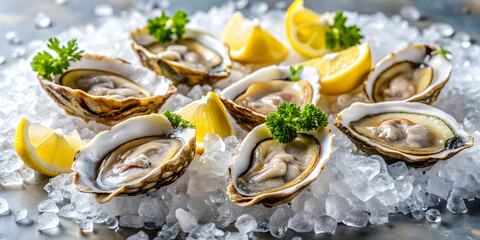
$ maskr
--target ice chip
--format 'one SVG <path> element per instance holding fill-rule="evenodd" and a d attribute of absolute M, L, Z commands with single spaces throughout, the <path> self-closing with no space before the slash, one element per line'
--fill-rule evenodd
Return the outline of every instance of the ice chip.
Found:
<path fill-rule="evenodd" d="M 204 145 L 204 153 L 208 153 L 214 151 L 221 151 L 221 152 L 225 151 L 225 144 L 221 137 L 217 135 L 213 134 L 206 134 L 204 137 L 203 141 Z"/>
<path fill-rule="evenodd" d="M 437 223 L 441 222 L 441 215 L 439 210 L 435 209 L 431 208 L 433 209 L 429 209 L 426 213 L 426 219 L 431 222 L 433 223 Z"/>
<path fill-rule="evenodd" d="M 288 224 L 291 214 L 291 213 L 288 209 L 284 208 L 277 208 L 270 218 L 270 232 L 274 237 L 281 238 L 285 237 L 288 228 Z"/>
<path fill-rule="evenodd" d="M 126 240 L 149 240 L 149 236 L 143 231 L 139 231 L 139 232 L 133 235 L 129 236 Z"/>
<path fill-rule="evenodd" d="M 118 229 L 119 225 L 118 219 L 115 217 L 109 217 L 106 221 L 106 223 L 105 221 L 107 227 L 116 231 Z"/>
<path fill-rule="evenodd" d="M 197 221 L 191 214 L 187 212 L 183 209 L 182 208 L 178 208 L 175 212 L 175 215 L 178 222 L 182 230 L 183 231 L 188 233 L 190 232 L 198 226 L 198 222 Z"/>
<path fill-rule="evenodd" d="M 364 227 L 367 225 L 369 218 L 369 214 L 365 212 L 361 211 L 352 211 L 354 212 L 349 212 L 344 219 L 343 222 L 345 225 L 355 227 Z"/>
<path fill-rule="evenodd" d="M 198 84 L 191 88 L 191 89 L 187 94 L 186 96 L 194 100 L 197 100 L 201 98 L 204 94 L 202 90 L 202 89 L 201 85 Z"/>
<path fill-rule="evenodd" d="M 50 27 L 52 23 L 50 18 L 47 14 L 43 12 L 38 12 L 40 13 L 37 13 L 34 19 L 35 25 L 38 28 L 43 29 L 41 28 L 46 28 Z"/>
<path fill-rule="evenodd" d="M 9 44 L 13 44 L 16 45 L 21 43 L 21 41 L 17 33 L 18 32 L 13 31 L 9 31 L 5 33 L 5 38 Z"/>
<path fill-rule="evenodd" d="M 336 219 L 335 219 L 330 216 L 324 215 L 325 216 L 321 216 L 314 219 L 314 230 L 315 234 L 319 234 L 324 233 L 334 234 L 337 226 L 337 222 Z"/>
<path fill-rule="evenodd" d="M 389 165 L 387 168 L 389 175 L 394 179 L 401 178 L 407 175 L 408 173 L 408 169 L 406 165 L 403 161 L 399 161 Z"/>
<path fill-rule="evenodd" d="M 245 234 L 246 234 L 253 231 L 257 228 L 257 222 L 255 219 L 255 218 L 248 214 L 244 214 L 237 218 L 237 219 L 235 222 L 235 226 L 239 231 L 240 233 Z"/>
<path fill-rule="evenodd" d="M 438 32 L 442 37 L 449 37 L 453 35 L 454 31 L 453 27 L 450 25 L 445 23 L 437 22 L 438 23 L 434 23 L 428 28 L 431 28 Z"/>
<path fill-rule="evenodd" d="M 42 213 L 45 212 L 49 212 L 58 213 L 59 211 L 58 207 L 56 204 L 56 202 L 51 199 L 48 199 L 43 201 L 38 204 L 38 211 Z"/>
<path fill-rule="evenodd" d="M 40 231 L 42 231 L 57 227 L 59 223 L 59 219 L 56 213 L 48 212 L 44 213 L 42 213 L 42 214 L 38 216 L 37 223 L 39 232 Z"/>
<path fill-rule="evenodd" d="M 236 8 L 240 10 L 245 8 L 248 5 L 249 1 L 250 0 L 236 0 L 235 3 Z"/>
<path fill-rule="evenodd" d="M 17 210 L 14 212 L 14 219 L 17 224 L 24 225 L 30 225 L 33 221 L 28 215 L 28 211 L 26 208 L 22 208 Z"/>
<path fill-rule="evenodd" d="M 122 215 L 119 220 L 119 226 L 123 227 L 136 228 L 142 228 L 144 225 L 144 223 L 142 219 L 138 215 L 132 214 L 125 214 L 127 215 Z"/>
<path fill-rule="evenodd" d="M 266 13 L 267 12 L 269 7 L 267 3 L 265 2 L 253 2 L 250 7 L 249 9 L 250 13 L 251 13 L 256 16 L 260 16 Z"/>
<path fill-rule="evenodd" d="M 145 222 L 156 222 L 162 226 L 165 221 L 165 217 L 168 213 L 168 208 L 163 201 L 160 201 L 159 199 L 152 197 L 146 197 L 141 200 L 141 201 L 140 205 L 138 209 L 138 215 L 142 217 Z"/>
<path fill-rule="evenodd" d="M 400 16 L 408 20 L 412 21 L 416 21 L 420 19 L 421 15 L 421 14 L 418 9 L 414 6 L 405 6 L 400 9 Z"/>
<path fill-rule="evenodd" d="M 289 220 L 288 224 L 288 228 L 300 233 L 305 232 L 310 232 L 313 230 L 314 226 L 314 221 L 312 217 L 308 214 L 302 211 L 301 211 Z"/>
<path fill-rule="evenodd" d="M 109 4 L 99 4 L 95 6 L 94 11 L 96 15 L 102 17 L 111 16 L 113 13 L 113 7 Z"/>

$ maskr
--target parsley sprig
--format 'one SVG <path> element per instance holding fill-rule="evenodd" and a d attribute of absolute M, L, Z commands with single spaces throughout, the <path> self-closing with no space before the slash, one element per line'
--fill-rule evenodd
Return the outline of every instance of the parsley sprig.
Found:
<path fill-rule="evenodd" d="M 337 45 L 344 49 L 358 44 L 363 37 L 360 33 L 360 29 L 356 26 L 347 26 L 345 25 L 347 18 L 343 16 L 343 12 L 336 12 L 336 16 L 335 16 L 333 25 L 332 25 L 330 30 L 325 33 L 326 43 L 327 48 L 331 50 L 335 49 Z"/>
<path fill-rule="evenodd" d="M 441 49 L 433 53 L 433 55 L 441 55 L 447 59 L 448 61 L 449 57 L 448 59 L 447 54 L 450 55 L 451 55 L 453 54 L 449 51 L 443 48 L 443 46 L 440 42 L 439 47 Z"/>
<path fill-rule="evenodd" d="M 290 80 L 295 82 L 300 80 L 298 76 L 301 72 L 303 69 L 303 65 L 300 65 L 296 70 L 294 67 L 290 66 L 290 68 L 289 68 L 292 75 L 291 79 Z"/>
<path fill-rule="evenodd" d="M 41 76 L 46 78 L 50 78 L 54 76 L 62 74 L 70 66 L 69 62 L 74 61 L 80 60 L 84 51 L 79 51 L 76 39 L 69 40 L 66 46 L 60 46 L 60 41 L 56 38 L 49 38 L 47 47 L 52 50 L 53 50 L 58 54 L 57 58 L 55 58 L 49 53 L 45 51 L 38 53 L 33 59 L 31 63 L 33 70 L 37 72 Z"/>
<path fill-rule="evenodd" d="M 162 113 L 170 122 L 172 127 L 176 129 L 179 128 L 193 128 L 194 130 L 195 126 L 193 124 L 186 120 L 182 119 L 183 118 L 179 115 L 175 113 L 173 113 L 168 110 L 167 110 Z"/>
<path fill-rule="evenodd" d="M 185 26 L 189 21 L 187 14 L 183 11 L 179 10 L 175 12 L 175 13 L 171 19 L 163 10 L 162 12 L 162 16 L 148 20 L 148 24 L 147 26 L 149 34 L 154 37 L 156 41 L 164 43 L 173 41 L 177 39 L 181 39 L 182 36 L 185 32 Z"/>
<path fill-rule="evenodd" d="M 320 109 L 311 104 L 306 105 L 303 111 L 296 104 L 284 102 L 277 107 L 277 111 L 269 115 L 266 119 L 266 124 L 275 139 L 282 143 L 287 143 L 293 141 L 297 135 L 297 131 L 302 130 L 307 131 L 314 130 L 321 126 L 326 127 L 328 124 L 328 116 Z"/>

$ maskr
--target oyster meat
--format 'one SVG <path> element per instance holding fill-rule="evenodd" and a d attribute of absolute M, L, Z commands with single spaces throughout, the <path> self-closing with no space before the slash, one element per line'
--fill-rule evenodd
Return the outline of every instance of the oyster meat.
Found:
<path fill-rule="evenodd" d="M 437 161 L 447 159 L 460 151 L 473 145 L 473 138 L 461 129 L 456 121 L 449 115 L 433 107 L 424 104 L 403 102 L 384 102 L 386 103 L 370 104 L 356 103 L 338 114 L 335 125 L 353 141 L 361 150 L 370 155 L 375 154 L 382 155 L 386 161 L 393 162 L 401 160 L 414 167 L 421 167 L 433 164 Z"/>
<path fill-rule="evenodd" d="M 372 102 L 395 101 L 403 101 L 420 102 L 430 104 L 436 99 L 441 90 L 448 80 L 450 76 L 452 68 L 451 62 L 441 55 L 434 55 L 431 53 L 437 49 L 435 47 L 426 45 L 412 45 L 395 53 L 393 53 L 381 60 L 369 74 L 364 83 L 364 89 L 368 100 Z"/>
<path fill-rule="evenodd" d="M 302 80 L 294 81 L 289 80 L 292 76 L 288 66 L 270 66 L 258 70 L 226 88 L 221 93 L 221 99 L 225 106 L 232 116 L 241 127 L 248 131 L 252 129 L 256 126 L 265 122 L 265 118 L 272 112 L 275 112 L 278 105 L 285 101 L 296 104 L 302 108 L 309 103 L 316 105 L 320 97 L 319 90 L 320 88 L 318 71 L 312 67 L 304 67 L 298 78 Z"/>
<path fill-rule="evenodd" d="M 118 195 L 135 195 L 149 192 L 171 183 L 183 174 L 195 155 L 195 129 L 173 129 L 168 119 L 162 115 L 153 114 L 151 115 L 135 117 L 122 122 L 99 134 L 77 152 L 72 168 L 75 173 L 75 183 L 79 191 L 96 194 L 97 201 L 103 203 Z"/>
<path fill-rule="evenodd" d="M 279 142 L 273 138 L 268 128 L 265 124 L 261 124 L 253 129 L 244 139 L 229 169 L 230 175 L 230 184 L 228 188 L 228 193 L 232 201 L 238 205 L 243 206 L 249 206 L 255 204 L 263 204 L 270 207 L 280 204 L 289 202 L 307 186 L 318 177 L 325 164 L 328 160 L 332 152 L 332 143 L 333 137 L 330 129 L 322 127 L 314 131 L 300 132 L 295 140 L 289 143 L 285 144 Z"/>
<path fill-rule="evenodd" d="M 84 54 L 79 61 L 70 63 L 70 67 L 62 75 L 56 76 L 52 79 L 48 79 L 40 76 L 38 78 L 44 90 L 69 114 L 80 117 L 88 121 L 93 120 L 102 123 L 112 125 L 132 116 L 144 115 L 158 111 L 164 103 L 176 90 L 171 81 L 152 72 L 146 69 L 133 66 L 123 60 L 119 59 L 87 54 Z"/>
<path fill-rule="evenodd" d="M 228 76 L 231 68 L 231 61 L 228 52 L 228 47 L 223 44 L 208 33 L 187 29 L 182 38 L 172 43 L 164 43 L 156 42 L 154 38 L 148 34 L 147 28 L 138 29 L 130 33 L 130 38 L 133 48 L 139 57 L 143 65 L 160 75 L 164 75 L 173 80 L 175 84 L 185 84 L 191 86 L 198 84 L 213 84 L 217 81 Z"/>

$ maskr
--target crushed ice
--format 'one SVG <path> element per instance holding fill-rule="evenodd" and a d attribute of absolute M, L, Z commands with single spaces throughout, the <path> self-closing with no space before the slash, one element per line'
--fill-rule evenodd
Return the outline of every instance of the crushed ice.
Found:
<path fill-rule="evenodd" d="M 157 239 L 173 239 L 179 235 L 188 236 L 192 239 L 227 237 L 241 239 L 249 232 L 268 232 L 277 237 L 284 236 L 289 228 L 299 232 L 334 233 L 338 222 L 355 227 L 388 222 L 390 213 L 410 214 L 417 219 L 427 218 L 430 222 L 438 222 L 441 218 L 439 211 L 435 208 L 442 200 L 447 202 L 446 209 L 454 213 L 468 212 L 464 201 L 472 201 L 480 196 L 480 163 L 477 156 L 480 148 L 478 144 L 464 151 L 447 161 L 441 161 L 429 168 L 419 169 L 408 169 L 402 162 L 387 166 L 379 156 L 368 157 L 359 152 L 351 142 L 334 127 L 330 125 L 334 134 L 334 153 L 319 178 L 315 181 L 289 204 L 268 208 L 257 206 L 245 208 L 238 207 L 229 200 L 226 191 L 229 179 L 228 167 L 244 134 L 222 140 L 214 136 L 207 135 L 205 141 L 216 148 L 207 147 L 204 155 L 196 157 L 184 175 L 172 184 L 150 194 L 130 197 L 117 197 L 105 204 L 99 205 L 92 195 L 78 192 L 73 185 L 73 175 L 67 174 L 52 178 L 45 187 L 49 197 L 38 205 L 41 215 L 36 219 L 39 231 L 59 226 L 59 216 L 75 221 L 83 232 L 91 232 L 94 224 L 104 223 L 113 230 L 117 230 L 119 226 L 139 228 L 158 229 Z M 370 45 L 374 63 L 388 54 L 412 43 L 442 44 L 453 53 L 452 61 L 454 69 L 450 80 L 434 105 L 455 117 L 475 139 L 480 139 L 478 112 L 480 108 L 479 97 L 480 46 L 470 42 L 469 36 L 462 33 L 455 33 L 447 26 L 438 24 L 420 31 L 398 16 L 388 17 L 379 12 L 368 16 L 346 11 L 349 23 L 358 24 Z M 35 40 L 25 45 L 25 52 L 1 72 L 0 90 L 1 95 L 0 123 L 3 127 L 0 136 L 0 182 L 3 187 L 18 188 L 35 180 L 34 171 L 28 171 L 14 151 L 13 142 L 16 127 L 22 116 L 52 129 L 61 128 L 67 133 L 77 130 L 83 139 L 88 140 L 107 127 L 93 122 L 87 123 L 78 118 L 68 115 L 50 99 L 40 87 L 28 64 L 37 52 L 45 49 L 45 42 Z M 81 48 L 93 53 L 121 58 L 139 65 L 127 39 L 128 32 L 146 23 L 146 17 L 135 10 L 117 16 L 105 17 L 99 27 L 90 24 L 70 28 L 56 36 L 62 41 L 77 38 Z M 246 5 L 247 1 L 236 1 L 210 10 L 193 14 L 188 26 L 209 31 L 219 37 L 222 28 L 240 2 Z M 199 98 L 212 88 L 208 86 L 199 86 L 192 89 L 181 88 L 165 105 L 164 109 L 175 110 Z M 288 44 L 285 36 L 283 12 L 271 10 L 261 16 L 261 23 L 283 43 Z M 364 101 L 363 94 L 357 92 L 330 99 L 322 99 L 322 104 L 330 114 L 329 119 L 333 120 L 336 112 L 356 101 Z M 241 77 L 251 67 L 236 64 L 231 78 L 224 85 Z M 6 200 L 0 197 L 0 215 L 11 214 Z M 302 58 L 292 51 L 286 62 L 298 62 Z M 220 230 L 232 224 L 240 231 L 233 233 Z M 22 219 L 26 212 L 22 209 L 14 212 L 15 218 Z M 143 232 L 138 232 L 131 239 L 141 239 L 145 236 Z"/>

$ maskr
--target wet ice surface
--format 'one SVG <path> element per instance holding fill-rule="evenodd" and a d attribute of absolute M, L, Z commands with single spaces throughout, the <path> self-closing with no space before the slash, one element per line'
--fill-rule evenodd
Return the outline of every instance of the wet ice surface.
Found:
<path fill-rule="evenodd" d="M 229 179 L 228 167 L 245 132 L 237 131 L 239 138 L 231 137 L 221 140 L 215 136 L 207 135 L 205 140 L 208 144 L 203 155 L 196 157 L 184 175 L 174 183 L 150 194 L 131 197 L 117 197 L 102 205 L 98 204 L 92 195 L 78 192 L 73 185 L 73 175 L 69 174 L 52 178 L 45 187 L 49 199 L 39 204 L 38 209 L 41 214 L 36 220 L 39 229 L 55 228 L 59 223 L 59 216 L 75 221 L 83 232 L 92 231 L 94 224 L 105 224 L 115 231 L 119 226 L 137 228 L 158 229 L 157 239 L 174 239 L 178 236 L 194 239 L 209 238 L 244 239 L 248 231 L 268 232 L 277 237 L 284 236 L 289 228 L 299 232 L 334 233 L 338 222 L 355 227 L 362 227 L 368 224 L 382 224 L 388 222 L 390 213 L 410 214 L 415 218 L 436 222 L 440 220 L 440 214 L 433 208 L 442 200 L 447 202 L 446 209 L 454 213 L 468 212 L 464 201 L 471 201 L 480 196 L 480 163 L 476 156 L 480 148 L 477 144 L 452 158 L 425 169 L 410 169 L 400 162 L 387 166 L 380 156 L 368 157 L 356 149 L 350 141 L 331 124 L 334 135 L 334 153 L 319 178 L 294 199 L 291 203 L 271 208 L 256 206 L 244 208 L 235 206 L 228 198 L 226 191 Z M 479 72 L 480 68 L 480 46 L 471 43 L 469 36 L 464 33 L 452 33 L 448 27 L 435 25 L 422 31 L 410 26 L 399 16 L 387 17 L 381 13 L 368 15 L 346 12 L 348 22 L 359 25 L 372 50 L 373 61 L 376 62 L 391 52 L 401 49 L 411 43 L 441 43 L 454 54 L 452 60 L 454 68 L 451 78 L 434 105 L 455 117 L 466 131 L 478 139 L 480 122 L 477 115 L 480 110 Z M 1 71 L 0 92 L 2 107 L 0 111 L 0 124 L 4 126 L 0 132 L 0 183 L 4 187 L 21 189 L 23 184 L 35 181 L 35 175 L 25 167 L 14 151 L 13 142 L 16 127 L 22 116 L 52 129 L 61 128 L 67 135 L 75 130 L 87 141 L 108 127 L 92 122 L 86 123 L 81 119 L 66 114 L 41 88 L 29 64 L 35 53 L 45 49 L 45 42 L 36 40 L 24 45 L 24 54 Z M 139 62 L 131 49 L 127 37 L 128 32 L 145 24 L 147 17 L 139 12 L 133 11 L 121 16 L 105 17 L 99 26 L 88 25 L 73 27 L 57 35 L 62 42 L 75 38 L 86 52 L 122 58 L 139 66 Z M 189 26 L 211 32 L 218 37 L 222 28 L 235 9 L 234 3 L 193 14 Z M 222 87 L 220 83 L 214 87 L 203 86 L 190 89 L 180 87 L 178 93 L 171 97 L 162 109 L 175 110 L 199 98 L 207 92 Z M 284 11 L 271 10 L 260 17 L 261 23 L 274 36 L 289 47 L 283 24 Z M 332 123 L 336 113 L 356 101 L 365 101 L 361 91 L 335 98 L 322 98 L 322 104 L 330 114 L 329 119 Z M 233 76 L 223 82 L 224 86 L 239 78 L 252 67 L 234 64 Z M 8 202 L 0 198 L 0 215 L 9 214 Z M 303 60 L 292 50 L 286 62 L 291 63 Z M 233 224 L 239 232 L 235 233 L 225 232 L 221 229 Z M 133 239 L 143 237 L 141 231 Z"/>

